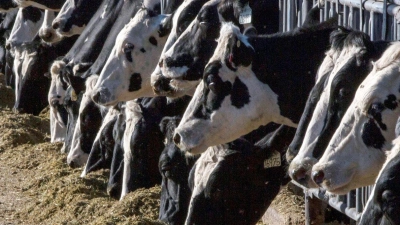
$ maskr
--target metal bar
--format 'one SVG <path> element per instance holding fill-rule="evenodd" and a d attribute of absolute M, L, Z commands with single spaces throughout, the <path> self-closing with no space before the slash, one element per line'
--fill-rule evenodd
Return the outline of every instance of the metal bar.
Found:
<path fill-rule="evenodd" d="M 384 40 L 386 40 L 387 30 L 387 0 L 384 0 L 383 9 L 383 13 L 382 30 L 381 39 Z"/>

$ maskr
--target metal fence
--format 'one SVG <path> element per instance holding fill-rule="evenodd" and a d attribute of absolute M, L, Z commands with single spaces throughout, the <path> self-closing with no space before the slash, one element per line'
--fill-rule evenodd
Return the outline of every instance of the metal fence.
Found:
<path fill-rule="evenodd" d="M 351 28 L 365 32 L 371 37 L 371 40 L 400 40 L 400 0 L 324 0 L 279 0 L 281 12 L 281 18 L 280 23 L 281 31 L 289 31 L 299 26 L 304 22 L 306 14 L 313 6 L 317 5 L 320 9 L 320 16 L 322 22 L 335 15 L 338 15 L 338 25 Z M 315 197 L 322 200 L 339 211 L 345 214 L 353 220 L 352 223 L 355 224 L 367 202 L 368 198 L 373 186 L 365 187 L 354 190 L 346 195 L 329 195 L 322 189 L 308 189 L 296 183 L 295 184 L 304 190 L 306 200 L 306 217 L 310 214 L 309 212 L 311 206 L 307 203 L 309 198 Z M 307 224 L 313 223 L 307 217 L 306 220 Z"/>

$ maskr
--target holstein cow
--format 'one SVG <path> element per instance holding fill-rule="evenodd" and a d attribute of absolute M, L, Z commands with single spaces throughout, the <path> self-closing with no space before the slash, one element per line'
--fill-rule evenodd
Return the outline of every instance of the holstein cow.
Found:
<path fill-rule="evenodd" d="M 355 188 L 372 184 L 382 166 L 391 147 L 391 142 L 395 137 L 396 122 L 400 114 L 400 107 L 398 107 L 400 95 L 399 91 L 400 81 L 399 71 L 400 55 L 400 43 L 395 42 L 385 51 L 380 59 L 373 64 L 373 69 L 367 77 L 360 85 L 356 93 L 353 101 L 347 110 L 344 116 L 326 148 L 322 158 L 312 167 L 312 177 L 315 183 L 321 186 L 331 193 L 343 194 Z"/>
<path fill-rule="evenodd" d="M 62 36 L 55 31 L 52 27 L 51 25 L 54 19 L 57 15 L 57 12 L 46 10 L 45 9 L 44 20 L 44 21 L 39 31 L 39 35 L 42 40 L 48 43 L 54 43 L 60 41 L 62 38 Z"/>
<path fill-rule="evenodd" d="M 98 105 L 94 103 L 91 99 L 91 92 L 95 83 L 96 83 L 98 76 L 91 76 L 85 81 L 86 90 L 83 95 L 82 100 L 79 107 L 79 115 L 75 127 L 72 140 L 71 147 L 67 157 L 67 162 L 69 166 L 73 167 L 79 167 L 84 165 L 87 161 L 94 140 L 97 132 L 102 124 L 102 120 L 107 113 L 108 109 L 104 107 Z"/>
<path fill-rule="evenodd" d="M 124 151 L 124 170 L 122 190 L 121 195 L 121 199 L 128 193 L 142 187 L 149 187 L 153 186 L 162 180 L 158 171 L 158 160 L 163 148 L 163 136 L 160 130 L 159 123 L 163 117 L 168 116 L 182 115 L 190 99 L 189 97 L 183 97 L 169 102 L 165 97 L 156 97 L 154 98 L 144 98 L 133 101 L 128 101 L 125 108 L 126 124 L 123 147 Z"/>
<path fill-rule="evenodd" d="M 195 18 L 202 7 L 208 0 L 185 0 L 182 4 L 170 18 L 164 26 L 170 34 L 164 47 L 162 53 L 166 52 L 175 42 L 178 38 L 186 29 L 190 25 L 191 21 Z M 169 87 L 170 79 L 166 79 L 163 75 L 161 69 L 161 65 L 159 62 L 155 69 L 151 75 L 151 83 L 154 92 L 158 95 L 165 95 L 170 92 Z"/>
<path fill-rule="evenodd" d="M 217 7 L 220 0 L 211 0 L 203 5 L 203 6 L 196 17 L 168 50 L 161 55 L 159 63 L 162 73 L 154 82 L 154 89 L 160 94 L 170 97 L 178 97 L 187 94 L 192 93 L 201 78 L 205 66 L 207 62 L 212 55 L 217 44 L 215 40 L 218 38 L 220 25 Z"/>
<path fill-rule="evenodd" d="M 281 126 L 280 128 L 266 136 L 254 145 L 243 139 L 238 139 L 233 142 L 219 146 L 210 147 L 200 157 L 191 171 L 189 179 L 189 183 L 192 189 L 192 195 L 189 210 L 185 224 L 256 224 L 269 206 L 279 191 L 282 184 L 286 184 L 289 180 L 286 176 L 286 165 L 284 159 L 284 153 L 290 141 L 287 136 L 293 137 L 295 130 L 286 126 Z"/>
<path fill-rule="evenodd" d="M 81 175 L 83 178 L 87 173 L 101 169 L 109 169 L 111 165 L 112 161 L 113 151 L 115 145 L 115 141 L 113 136 L 113 132 L 115 124 L 120 113 L 120 108 L 118 104 L 117 106 L 110 108 L 107 113 L 103 120 L 100 128 L 98 131 L 93 143 L 88 159 Z"/>
<path fill-rule="evenodd" d="M 290 32 L 272 35 L 247 37 L 241 34 L 239 28 L 230 23 L 226 23 L 222 27 L 216 50 L 206 67 L 203 79 L 197 88 L 194 96 L 186 111 L 180 124 L 176 130 L 174 138 L 175 143 L 183 150 L 191 154 L 198 154 L 205 151 L 206 147 L 226 143 L 270 122 L 296 127 L 310 91 L 315 81 L 315 75 L 325 52 L 329 46 L 329 36 L 334 28 L 336 21 L 328 21 L 314 27 L 300 28 Z"/>
<path fill-rule="evenodd" d="M 388 224 L 400 224 L 400 216 L 399 218 L 400 208 L 398 201 L 400 194 L 400 178 L 399 174 L 400 168 L 400 138 L 394 139 L 394 145 L 389 156 L 381 170 L 377 179 L 375 185 L 367 203 L 359 220 L 358 224 L 363 225 L 377 224 L 381 225 Z"/>
<path fill-rule="evenodd" d="M 125 101 L 135 99 L 141 97 L 150 97 L 154 96 L 153 92 L 150 85 L 150 74 L 158 62 L 153 59 L 160 55 L 167 38 L 167 36 L 160 34 L 161 23 L 168 18 L 168 16 L 159 14 L 151 9 L 141 8 L 134 17 L 120 32 L 116 40 L 116 44 L 101 73 L 92 97 L 95 102 L 104 105 L 113 105 L 120 101 Z"/>
<path fill-rule="evenodd" d="M 326 85 L 316 106 L 311 119 L 308 125 L 306 133 L 298 154 L 291 163 L 289 169 L 289 174 L 291 178 L 307 187 L 318 187 L 311 179 L 311 169 L 321 156 L 329 141 L 339 124 L 351 102 L 359 85 L 372 69 L 372 60 L 378 60 L 388 45 L 388 42 L 371 42 L 369 36 L 362 32 L 349 30 L 344 28 L 340 28 L 336 31 L 332 32 L 331 37 L 332 46 L 333 50 L 342 48 L 334 67 L 326 83 Z"/>
<path fill-rule="evenodd" d="M 59 11 L 65 2 L 67 0 L 14 0 L 14 1 L 19 7 L 23 7 L 23 8 L 32 6 L 40 9 L 47 10 L 55 11 Z"/>
<path fill-rule="evenodd" d="M 60 11 L 57 16 L 52 23 L 52 28 L 56 30 L 60 35 L 68 37 L 71 36 L 81 34 L 90 20 L 94 15 L 100 6 L 103 1 L 99 0 L 66 0 Z"/>
<path fill-rule="evenodd" d="M 66 53 L 73 44 L 75 40 L 73 39 L 64 40 L 54 45 L 49 45 L 42 43 L 38 37 L 32 42 L 15 47 L 15 56 L 13 65 L 15 76 L 15 93 L 16 99 L 13 111 L 20 113 L 30 113 L 36 115 L 38 115 L 48 104 L 47 96 L 50 85 L 50 80 L 44 76 L 48 71 L 51 64 L 55 58 Z"/>
<path fill-rule="evenodd" d="M 173 136 L 175 128 L 179 125 L 180 117 L 164 117 L 159 125 L 164 138 L 165 147 L 159 158 L 159 170 L 162 176 L 159 218 L 162 221 L 172 225 L 175 224 L 184 224 L 191 195 L 191 191 L 188 185 L 188 181 L 189 173 L 194 163 L 197 159 L 197 157 L 185 157 L 184 153 L 173 143 Z"/>

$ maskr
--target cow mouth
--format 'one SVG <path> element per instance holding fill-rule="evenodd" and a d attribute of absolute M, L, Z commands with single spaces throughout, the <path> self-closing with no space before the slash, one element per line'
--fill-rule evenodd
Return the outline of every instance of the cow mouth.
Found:
<path fill-rule="evenodd" d="M 353 177 L 355 173 L 356 172 L 352 171 L 348 178 L 343 178 L 346 180 L 339 181 L 335 181 L 335 183 L 331 182 L 334 180 L 332 179 L 328 179 L 328 180 L 323 182 L 321 186 L 327 191 L 333 194 L 339 194 L 339 195 L 348 193 L 351 189 L 354 189 L 351 186 L 351 182 Z"/>

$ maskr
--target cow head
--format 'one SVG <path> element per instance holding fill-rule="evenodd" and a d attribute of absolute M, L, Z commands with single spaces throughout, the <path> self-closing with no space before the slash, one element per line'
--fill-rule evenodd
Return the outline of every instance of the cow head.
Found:
<path fill-rule="evenodd" d="M 378 177 L 374 188 L 372 192 L 360 218 L 358 224 L 362 225 L 375 224 L 400 224 L 400 217 L 398 216 L 400 212 L 400 208 L 398 204 L 398 200 L 400 196 L 400 185 L 398 173 L 400 169 L 399 144 L 400 139 L 398 137 L 394 142 L 394 146 Z"/>
<path fill-rule="evenodd" d="M 150 85 L 150 75 L 156 64 L 154 60 L 161 52 L 166 41 L 166 36 L 160 35 L 160 24 L 168 17 L 165 15 L 158 15 L 153 11 L 148 9 L 142 8 L 128 24 L 121 31 L 117 38 L 116 43 L 108 60 L 101 73 L 94 90 L 92 98 L 96 103 L 104 105 L 114 105 L 120 101 L 125 101 L 141 97 L 148 97 L 154 95 Z"/>
<path fill-rule="evenodd" d="M 226 143 L 251 131 L 271 121 L 291 126 L 297 126 L 290 120 L 280 115 L 277 97 L 272 91 L 269 86 L 259 81 L 251 68 L 252 61 L 254 54 L 254 50 L 247 40 L 246 36 L 242 35 L 237 27 L 230 23 L 222 26 L 221 33 L 218 41 L 218 45 L 213 56 L 210 60 L 205 69 L 203 79 L 198 86 L 194 95 L 186 111 L 180 124 L 176 130 L 174 138 L 175 143 L 184 151 L 193 154 L 198 154 L 202 152 L 209 146 Z"/>
<path fill-rule="evenodd" d="M 92 17 L 99 7 L 103 1 L 97 0 L 67 0 L 61 9 L 59 13 L 52 23 L 52 28 L 56 30 L 60 34 L 63 36 L 71 36 L 76 35 L 82 33 L 86 25 Z"/>
<path fill-rule="evenodd" d="M 400 107 L 398 107 L 400 95 L 399 91 L 400 83 L 399 73 L 400 51 L 400 43 L 394 43 L 387 49 L 379 60 L 374 64 L 373 69 L 364 81 L 360 85 L 351 104 L 344 115 L 338 127 L 326 148 L 324 153 L 319 162 L 314 165 L 311 174 L 313 181 L 330 192 L 340 194 L 345 193 L 355 188 L 372 184 L 376 177 L 385 160 L 387 151 L 390 151 L 391 142 L 395 137 L 395 128 L 397 119 L 400 114 Z"/>
<path fill-rule="evenodd" d="M 217 9 L 217 5 L 220 0 L 214 0 L 207 3 L 202 7 L 197 16 L 188 27 L 171 47 L 169 50 L 164 53 L 160 58 L 159 66 L 165 78 L 169 79 L 169 84 L 167 85 L 163 84 L 162 80 L 154 80 L 154 89 L 161 93 L 165 94 L 169 97 L 178 97 L 188 93 L 192 93 L 202 76 L 204 67 L 211 56 L 217 44 L 216 40 L 219 35 L 220 24 Z"/>
<path fill-rule="evenodd" d="M 325 86 L 313 113 L 300 147 L 299 153 L 293 160 L 289 168 L 289 175 L 293 179 L 307 187 L 318 187 L 311 179 L 311 168 L 320 158 L 326 148 L 329 141 L 344 115 L 354 96 L 358 86 L 372 69 L 371 61 L 376 59 L 381 55 L 376 53 L 375 47 L 367 35 L 361 32 L 348 30 L 341 28 L 331 34 L 332 50 L 336 52 L 340 52 L 335 60 L 335 65 L 326 81 Z M 303 129 L 302 126 L 297 129 Z M 340 44 L 339 48 L 335 47 Z"/>
<path fill-rule="evenodd" d="M 57 14 L 57 12 L 46 10 L 45 9 L 44 20 L 44 21 L 40 29 L 39 30 L 39 37 L 44 41 L 50 43 L 52 43 L 60 41 L 62 38 L 62 36 L 55 31 L 56 30 L 52 28 L 51 24 L 56 16 Z"/>
<path fill-rule="evenodd" d="M 79 167 L 84 166 L 87 160 L 94 140 L 96 136 L 96 134 L 102 123 L 102 118 L 104 114 L 107 109 L 95 104 L 91 99 L 91 92 L 95 83 L 96 83 L 98 76 L 93 75 L 86 80 L 86 90 L 82 98 L 79 109 L 79 116 L 76 122 L 72 140 L 71 149 L 69 152 L 67 159 L 67 163 L 72 167 Z"/>

